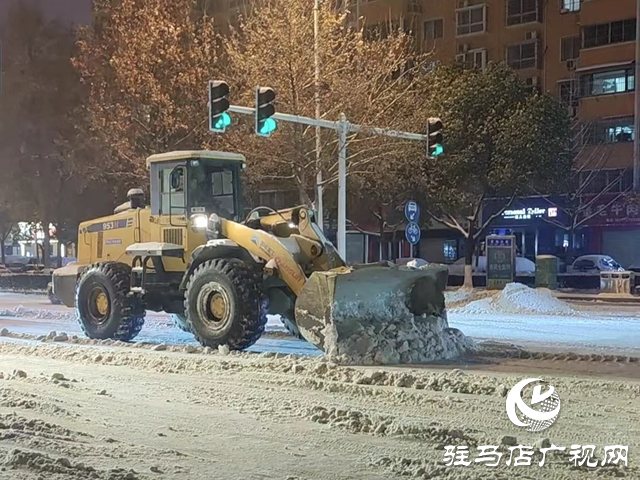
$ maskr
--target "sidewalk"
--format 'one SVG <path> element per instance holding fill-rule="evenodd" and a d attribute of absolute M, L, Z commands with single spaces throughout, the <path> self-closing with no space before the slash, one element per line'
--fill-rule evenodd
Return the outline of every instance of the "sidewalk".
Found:
<path fill-rule="evenodd" d="M 573 292 L 553 291 L 551 292 L 556 298 L 568 301 L 587 301 L 609 303 L 619 303 L 636 304 L 640 305 L 640 296 L 628 294 L 604 293 L 592 292 L 594 293 L 584 292 Z"/>

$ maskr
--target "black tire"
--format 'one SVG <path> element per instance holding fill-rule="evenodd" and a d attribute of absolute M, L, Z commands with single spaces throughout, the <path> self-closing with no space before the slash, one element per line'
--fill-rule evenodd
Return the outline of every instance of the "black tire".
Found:
<path fill-rule="evenodd" d="M 171 314 L 171 316 L 174 326 L 185 332 L 190 333 L 191 333 L 187 325 L 187 321 L 185 316 L 182 314 Z"/>
<path fill-rule="evenodd" d="M 123 341 L 130 341 L 138 335 L 144 324 L 145 311 L 144 304 L 141 299 L 130 294 L 131 268 L 125 264 L 114 262 L 107 262 L 91 265 L 83 271 L 76 287 L 75 301 L 76 315 L 84 333 L 88 337 L 94 339 L 113 339 Z"/>
<path fill-rule="evenodd" d="M 299 329 L 295 323 L 287 317 L 280 315 L 281 321 L 287 332 L 296 338 L 301 340 L 305 340 L 301 334 Z"/>
<path fill-rule="evenodd" d="M 266 296 L 261 290 L 261 279 L 253 269 L 239 259 L 215 259 L 204 262 L 195 269 L 188 281 L 185 294 L 185 303 L 186 325 L 190 331 L 202 345 L 216 348 L 221 345 L 225 345 L 234 350 L 246 349 L 258 340 L 264 331 L 267 320 Z"/>
<path fill-rule="evenodd" d="M 62 305 L 62 301 L 55 296 L 53 292 L 53 288 L 51 283 L 49 283 L 47 287 L 47 295 L 49 299 L 51 304 L 56 305 Z"/>

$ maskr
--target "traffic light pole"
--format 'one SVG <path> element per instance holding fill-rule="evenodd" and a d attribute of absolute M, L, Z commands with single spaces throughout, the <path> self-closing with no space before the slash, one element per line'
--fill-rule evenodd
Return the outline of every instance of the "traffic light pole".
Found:
<path fill-rule="evenodd" d="M 428 141 L 428 135 L 381 128 L 377 128 L 348 123 L 345 114 L 340 114 L 339 121 L 331 121 L 275 112 L 271 117 L 276 120 L 330 129 L 338 132 L 338 219 L 337 248 L 341 258 L 346 259 L 346 196 L 347 174 L 346 170 L 347 150 L 347 133 L 365 133 L 373 135 L 419 141 Z M 255 108 L 231 105 L 228 110 L 235 113 L 250 115 L 255 115 Z"/>

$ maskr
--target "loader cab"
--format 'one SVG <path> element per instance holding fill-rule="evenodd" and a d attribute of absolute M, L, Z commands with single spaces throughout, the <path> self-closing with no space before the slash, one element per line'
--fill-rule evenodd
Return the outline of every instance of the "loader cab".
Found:
<path fill-rule="evenodd" d="M 243 155 L 223 152 L 205 151 L 181 151 L 150 156 L 147 162 L 151 175 L 151 215 L 169 216 L 172 224 L 184 224 L 188 221 L 197 227 L 213 213 L 230 220 L 239 221 L 242 213 L 240 173 L 245 168 L 246 162 Z"/>

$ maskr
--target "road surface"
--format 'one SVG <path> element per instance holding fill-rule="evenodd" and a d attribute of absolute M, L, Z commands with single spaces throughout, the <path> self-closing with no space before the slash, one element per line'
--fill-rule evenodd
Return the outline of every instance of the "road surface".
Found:
<path fill-rule="evenodd" d="M 447 480 L 551 480 L 591 480 L 621 477 L 640 478 L 640 423 L 640 382 L 611 376 L 541 373 L 539 362 L 530 361 L 517 374 L 447 367 L 414 369 L 341 367 L 310 356 L 276 356 L 272 354 L 238 353 L 230 355 L 151 350 L 153 346 L 110 346 L 0 340 L 0 422 L 0 480 L 211 480 L 334 480 L 398 480 L 406 478 L 439 478 Z M 557 391 L 563 406 L 556 423 L 543 433 L 530 433 L 508 421 L 504 394 L 522 378 L 542 375 Z M 606 445 L 628 446 L 628 464 L 575 468 L 569 454 L 572 445 L 594 445 L 600 462 Z M 503 456 L 497 468 L 475 463 L 465 466 L 444 466 L 444 446 L 468 446 L 471 460 L 478 457 L 477 445 L 498 445 Z M 541 448 L 545 437 L 566 450 L 565 454 L 549 455 L 541 468 L 539 452 L 529 466 L 506 466 L 512 444 Z M 637 364 L 627 364 L 628 369 L 640 370 Z"/>
<path fill-rule="evenodd" d="M 623 477 L 640 479 L 640 462 L 634 453 L 640 451 L 640 366 L 637 361 L 565 361 L 538 359 L 490 359 L 485 363 L 473 359 L 454 365 L 375 367 L 345 367 L 328 362 L 306 343 L 271 334 L 260 340 L 251 352 L 225 354 L 192 347 L 192 337 L 172 326 L 169 316 L 151 313 L 139 339 L 152 344 L 113 345 L 41 341 L 14 336 L 0 337 L 0 480 L 207 480 L 214 478 L 229 480 L 298 480 L 440 478 L 447 480 L 549 479 L 582 480 Z M 475 337 L 512 341 L 552 340 L 557 348 L 592 345 L 606 350 L 629 350 L 630 340 L 618 337 L 624 328 L 637 332 L 631 312 L 596 313 L 592 309 L 576 317 L 530 316 L 529 322 L 521 316 L 453 315 L 449 322 Z M 0 328 L 41 336 L 52 330 L 80 334 L 72 309 L 50 305 L 42 295 L 0 294 Z M 530 433 L 510 422 L 505 407 L 505 395 L 520 379 L 544 378 L 560 396 L 562 410 L 555 423 L 542 433 Z M 567 452 L 548 456 L 543 466 L 538 452 L 529 466 L 507 466 L 514 445 L 532 446 L 536 452 L 549 441 Z M 594 445 L 598 466 L 576 468 L 569 451 L 573 445 Z M 468 447 L 470 466 L 444 466 L 446 445 Z M 620 445 L 628 447 L 628 464 L 601 465 L 605 446 Z M 497 468 L 475 463 L 480 445 L 495 445 L 503 455 Z M 570 328 L 577 327 L 582 336 L 567 334 Z"/>
<path fill-rule="evenodd" d="M 619 306 L 602 304 L 597 306 L 579 307 L 577 315 L 556 315 L 462 314 L 448 313 L 449 324 L 477 340 L 493 340 L 518 344 L 531 349 L 544 350 L 603 351 L 631 355 L 640 355 L 640 312 L 634 307 Z M 69 334 L 82 335 L 73 310 L 63 306 L 52 306 L 45 295 L 6 293 L 0 293 L 0 328 L 5 327 L 15 332 L 45 335 L 51 331 L 64 331 Z M 143 342 L 177 344 L 196 344 L 193 336 L 174 327 L 169 315 L 148 312 L 145 326 L 136 340 Z M 310 355 L 319 355 L 319 351 L 306 342 L 281 336 L 277 338 L 267 335 L 252 348 L 253 352 L 272 351 Z M 271 318 L 267 327 L 268 332 L 284 332 L 278 319 Z"/>

